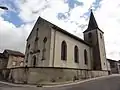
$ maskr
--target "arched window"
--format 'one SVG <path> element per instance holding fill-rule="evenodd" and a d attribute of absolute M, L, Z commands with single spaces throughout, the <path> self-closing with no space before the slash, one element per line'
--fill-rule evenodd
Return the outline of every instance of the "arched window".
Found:
<path fill-rule="evenodd" d="M 35 53 L 38 49 L 38 40 L 39 40 L 38 36 L 38 32 L 39 28 L 37 28 L 36 31 L 36 35 L 34 45 L 34 51 Z"/>
<path fill-rule="evenodd" d="M 78 47 L 76 45 L 74 48 L 74 59 L 75 63 L 78 63 L 79 61 L 79 54 Z"/>
<path fill-rule="evenodd" d="M 61 45 L 61 60 L 67 60 L 67 45 L 65 41 L 63 41 Z"/>
<path fill-rule="evenodd" d="M 33 56 L 33 67 L 37 66 L 36 65 L 36 56 Z"/>
<path fill-rule="evenodd" d="M 84 57 L 85 63 L 87 66 L 88 62 L 87 51 L 85 48 L 84 53 Z"/>

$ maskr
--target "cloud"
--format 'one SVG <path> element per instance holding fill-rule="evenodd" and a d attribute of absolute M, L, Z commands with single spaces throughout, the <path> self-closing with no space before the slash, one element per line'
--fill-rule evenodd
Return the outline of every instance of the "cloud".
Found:
<path fill-rule="evenodd" d="M 4 51 L 2 50 L 7 49 L 17 50 L 23 52 L 25 51 L 26 38 L 27 38 L 30 31 L 32 27 L 30 26 L 33 26 L 33 23 L 28 23 L 24 25 L 22 25 L 19 27 L 17 27 L 13 24 L 7 21 L 3 21 L 5 20 L 2 18 L 0 18 L 0 25 L 3 25 L 1 26 L 0 27 L 0 51 Z"/>

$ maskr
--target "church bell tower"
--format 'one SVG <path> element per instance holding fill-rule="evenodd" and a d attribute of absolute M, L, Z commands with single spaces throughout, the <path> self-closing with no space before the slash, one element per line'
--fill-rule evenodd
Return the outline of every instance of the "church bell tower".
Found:
<path fill-rule="evenodd" d="M 104 35 L 103 34 L 105 33 L 101 30 L 100 30 L 98 26 L 94 16 L 92 10 L 91 10 L 89 22 L 88 27 L 83 33 L 84 33 L 84 40 L 89 43 L 91 44 L 92 50 L 92 61 L 91 59 L 92 63 L 92 69 L 95 70 L 107 70 L 107 63 L 106 59 L 107 61 L 106 56 L 105 48 L 104 39 Z"/>

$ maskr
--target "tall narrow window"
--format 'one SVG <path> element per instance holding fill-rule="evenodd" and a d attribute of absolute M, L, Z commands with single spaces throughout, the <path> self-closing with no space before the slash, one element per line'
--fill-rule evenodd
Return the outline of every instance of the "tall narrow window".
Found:
<path fill-rule="evenodd" d="M 84 53 L 84 57 L 85 63 L 87 66 L 88 62 L 87 52 L 85 48 Z"/>
<path fill-rule="evenodd" d="M 38 27 L 36 30 L 36 34 L 34 46 L 34 51 L 36 52 L 38 48 L 38 29 L 39 31 Z"/>
<path fill-rule="evenodd" d="M 61 60 L 67 60 L 67 45 L 65 41 L 63 41 L 61 45 Z"/>
<path fill-rule="evenodd" d="M 36 67 L 36 56 L 33 56 L 33 67 Z"/>
<path fill-rule="evenodd" d="M 78 63 L 79 61 L 79 54 L 78 47 L 76 45 L 74 48 L 74 59 L 75 63 Z"/>
<path fill-rule="evenodd" d="M 46 48 L 45 45 L 46 47 L 47 38 L 46 36 L 43 40 L 43 45 L 42 56 L 42 60 L 46 60 L 45 59 Z"/>
<path fill-rule="evenodd" d="M 26 63 L 28 63 L 29 53 L 27 53 L 26 58 Z"/>
<path fill-rule="evenodd" d="M 30 48 L 30 44 L 28 44 L 28 51 Z"/>
<path fill-rule="evenodd" d="M 36 36 L 35 41 L 39 40 L 38 39 L 38 32 L 39 28 L 37 28 L 36 31 Z"/>
<path fill-rule="evenodd" d="M 92 39 L 92 33 L 90 32 L 88 33 L 89 43 L 92 43 L 91 37 Z"/>

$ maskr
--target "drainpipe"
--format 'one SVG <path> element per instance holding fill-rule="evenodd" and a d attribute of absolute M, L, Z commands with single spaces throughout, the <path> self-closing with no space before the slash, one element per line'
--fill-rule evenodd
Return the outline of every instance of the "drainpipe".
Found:
<path fill-rule="evenodd" d="M 53 58 L 52 67 L 54 67 L 54 63 L 55 55 L 55 46 L 56 34 L 56 30 L 54 30 L 54 36 L 53 49 Z"/>

